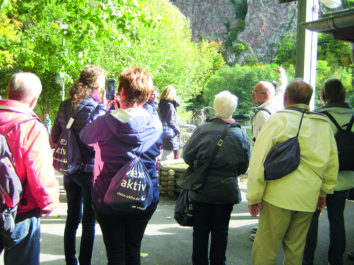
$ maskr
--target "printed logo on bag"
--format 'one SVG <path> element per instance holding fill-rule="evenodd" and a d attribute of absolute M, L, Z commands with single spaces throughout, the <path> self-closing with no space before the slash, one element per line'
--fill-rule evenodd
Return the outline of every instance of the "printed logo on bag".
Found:
<path fill-rule="evenodd" d="M 121 183 L 120 184 L 121 187 L 135 191 L 145 191 L 146 187 L 146 183 L 142 183 L 145 178 L 145 177 L 143 173 L 138 171 L 134 168 L 131 169 L 131 170 L 127 172 L 126 177 L 127 175 L 127 179 L 123 179 Z M 146 198 L 145 194 L 139 197 L 135 197 L 124 194 L 118 191 L 117 194 L 124 197 L 129 197 L 130 199 L 139 200 L 145 200 Z"/>
<path fill-rule="evenodd" d="M 153 199 L 152 184 L 149 174 L 147 170 L 144 165 L 139 158 L 135 157 L 123 166 L 113 177 L 110 184 L 108 189 L 105 195 L 104 202 L 110 206 L 114 209 L 118 211 L 125 212 L 137 212 L 145 210 L 151 203 Z"/>

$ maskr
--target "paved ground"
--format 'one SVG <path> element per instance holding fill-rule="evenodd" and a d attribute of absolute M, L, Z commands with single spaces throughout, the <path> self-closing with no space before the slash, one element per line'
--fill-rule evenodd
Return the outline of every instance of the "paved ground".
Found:
<path fill-rule="evenodd" d="M 161 198 L 158 208 L 148 226 L 142 244 L 142 265 L 187 265 L 191 264 L 192 243 L 192 228 L 181 227 L 174 221 L 173 216 L 174 201 L 163 198 Z M 229 239 L 227 254 L 227 265 L 251 265 L 250 258 L 252 243 L 248 238 L 250 228 L 257 223 L 257 219 L 250 216 L 247 209 L 247 205 L 244 197 L 245 187 L 245 182 L 240 184 L 243 195 L 243 202 L 234 207 L 230 224 Z M 41 264 L 46 265 L 60 265 L 65 264 L 63 253 L 63 235 L 66 216 L 66 205 L 64 201 L 58 209 L 48 217 L 42 218 L 41 257 Z M 326 211 L 324 210 L 320 220 L 319 246 L 316 255 L 316 265 L 327 265 L 326 258 L 326 253 L 328 245 L 328 227 Z M 346 213 L 347 241 L 347 249 L 354 249 L 354 202 L 347 201 Z M 92 264 L 95 265 L 107 264 L 106 255 L 101 232 L 97 224 L 97 229 Z M 354 262 L 349 261 L 345 256 L 344 265 L 354 265 Z M 77 237 L 79 243 L 80 237 L 80 232 Z M 282 264 L 279 260 L 278 265 Z"/>

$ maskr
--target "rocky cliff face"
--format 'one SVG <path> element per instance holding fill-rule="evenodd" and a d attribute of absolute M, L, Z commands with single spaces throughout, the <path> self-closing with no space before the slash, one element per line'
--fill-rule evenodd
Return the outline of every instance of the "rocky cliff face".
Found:
<path fill-rule="evenodd" d="M 245 30 L 238 37 L 238 41 L 249 45 L 251 49 L 243 53 L 241 57 L 237 59 L 240 63 L 253 52 L 257 56 L 258 61 L 266 63 L 271 62 L 274 57 L 277 50 L 276 44 L 282 41 L 282 37 L 286 34 L 296 33 L 297 21 L 297 3 L 293 2 L 292 3 L 280 4 L 278 0 L 248 0 L 248 12 L 246 18 Z"/>
<path fill-rule="evenodd" d="M 172 3 L 177 6 L 186 17 L 189 18 L 192 29 L 192 35 L 194 40 L 198 41 L 203 38 L 204 39 L 223 40 L 225 34 L 227 34 L 228 30 L 226 24 L 233 25 L 236 21 L 235 5 L 233 0 L 171 0 Z"/>
<path fill-rule="evenodd" d="M 241 63 L 254 54 L 258 59 L 259 62 L 267 63 L 271 62 L 274 58 L 277 48 L 276 44 L 282 41 L 282 38 L 285 34 L 296 33 L 297 15 L 297 2 L 293 2 L 284 4 L 279 4 L 279 0 L 248 0 L 248 10 L 245 21 L 245 30 L 241 33 L 233 44 L 234 46 L 241 42 L 250 48 L 235 58 L 235 62 Z M 229 29 L 237 22 L 235 7 L 240 0 L 171 0 L 172 3 L 178 7 L 184 15 L 190 19 L 194 40 L 200 40 L 200 38 L 219 40 L 224 41 Z"/>

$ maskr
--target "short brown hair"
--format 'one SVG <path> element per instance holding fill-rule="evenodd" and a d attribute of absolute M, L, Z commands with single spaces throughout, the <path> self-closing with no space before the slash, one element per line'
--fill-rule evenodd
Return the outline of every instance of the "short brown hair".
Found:
<path fill-rule="evenodd" d="M 286 94 L 287 98 L 297 104 L 304 104 L 308 105 L 310 102 L 313 92 L 312 86 L 308 84 L 304 81 L 299 79 L 296 79 L 288 84 L 285 94 Z"/>
<path fill-rule="evenodd" d="M 147 102 L 153 89 L 152 75 L 148 72 L 142 68 L 136 67 L 132 67 L 124 70 L 121 74 L 119 78 L 119 85 L 118 92 L 120 93 L 122 88 L 124 88 L 124 104 L 127 106 L 132 106 L 136 103 L 139 104 L 143 104 Z"/>
<path fill-rule="evenodd" d="M 329 78 L 324 84 L 321 90 L 320 95 L 320 99 L 326 103 L 344 103 L 345 101 L 345 89 L 340 79 L 334 78 Z"/>

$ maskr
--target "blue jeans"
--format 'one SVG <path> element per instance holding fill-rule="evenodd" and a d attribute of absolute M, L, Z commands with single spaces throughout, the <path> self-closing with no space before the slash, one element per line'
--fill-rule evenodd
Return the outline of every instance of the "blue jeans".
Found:
<path fill-rule="evenodd" d="M 193 236 L 193 253 L 192 257 L 193 265 L 208 265 L 208 249 L 209 235 L 211 232 L 210 259 L 210 265 L 222 265 L 226 264 L 226 254 L 228 235 L 229 223 L 233 206 L 232 204 L 221 205 L 219 204 L 211 204 L 194 201 L 192 201 L 194 217 Z"/>
<path fill-rule="evenodd" d="M 10 238 L 0 235 L 0 254 L 5 248 L 4 257 L 4 265 L 25 265 L 29 264 L 34 265 L 40 265 L 40 219 L 36 217 L 32 217 L 24 220 L 16 224 L 15 229 L 12 233 Z"/>
<path fill-rule="evenodd" d="M 82 222 L 82 232 L 79 259 L 80 265 L 91 265 L 91 260 L 95 234 L 95 223 L 96 223 L 94 211 L 92 207 L 91 190 L 93 174 L 91 173 L 77 173 L 70 175 L 64 175 L 64 186 L 66 190 L 67 200 L 67 216 L 64 233 L 64 248 L 66 264 L 69 265 L 77 265 L 78 261 L 76 257 L 76 233 L 81 220 Z"/>
<path fill-rule="evenodd" d="M 144 213 L 135 214 L 113 215 L 109 215 L 98 213 L 96 213 L 97 221 L 99 222 L 102 232 L 107 254 L 108 265 L 141 265 L 140 256 L 141 242 L 147 225 L 152 215 L 156 209 L 157 204 L 151 204 Z"/>
<path fill-rule="evenodd" d="M 327 210 L 329 225 L 330 238 L 330 242 L 328 252 L 328 260 L 331 265 L 343 265 L 343 256 L 346 246 L 345 228 L 344 219 L 344 211 L 346 199 L 348 193 L 348 189 L 344 191 L 336 191 L 332 194 L 328 194 L 326 198 Z M 303 265 L 313 265 L 314 257 L 317 244 L 318 228 L 318 221 L 320 213 L 317 209 L 312 218 L 311 224 L 307 236 L 306 241 L 306 245 L 304 250 Z"/>

